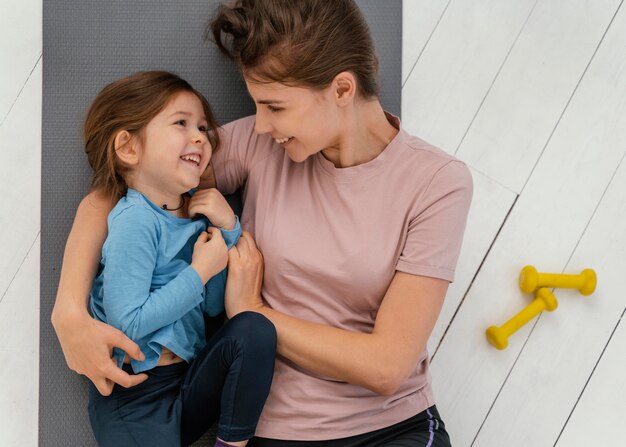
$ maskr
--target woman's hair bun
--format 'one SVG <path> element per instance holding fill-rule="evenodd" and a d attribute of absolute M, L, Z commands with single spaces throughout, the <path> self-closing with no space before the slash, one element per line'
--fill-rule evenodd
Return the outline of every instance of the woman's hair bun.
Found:
<path fill-rule="evenodd" d="M 360 95 L 366 98 L 377 97 L 379 90 L 377 77 L 378 63 L 369 28 L 355 0 L 235 0 L 218 7 L 209 25 L 209 31 L 221 52 L 234 61 L 245 76 L 254 79 L 287 83 L 319 89 L 329 85 L 337 74 L 345 71 L 353 73 L 357 80 Z"/>

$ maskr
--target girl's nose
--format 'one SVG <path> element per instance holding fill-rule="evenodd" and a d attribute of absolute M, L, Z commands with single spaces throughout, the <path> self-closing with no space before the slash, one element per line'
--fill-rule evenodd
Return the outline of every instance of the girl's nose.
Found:
<path fill-rule="evenodd" d="M 192 141 L 197 144 L 203 144 L 207 142 L 208 141 L 208 137 L 206 133 L 206 132 L 201 131 L 197 131 L 192 137 Z"/>

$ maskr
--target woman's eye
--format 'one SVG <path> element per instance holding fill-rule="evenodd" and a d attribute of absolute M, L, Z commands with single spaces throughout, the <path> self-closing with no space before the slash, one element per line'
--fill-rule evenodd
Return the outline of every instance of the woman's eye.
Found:
<path fill-rule="evenodd" d="M 268 110 L 273 113 L 279 112 L 280 111 L 284 109 L 270 105 L 268 105 Z"/>
<path fill-rule="evenodd" d="M 177 121 L 176 120 L 175 124 L 183 126 L 186 126 L 186 120 L 182 119 Z"/>

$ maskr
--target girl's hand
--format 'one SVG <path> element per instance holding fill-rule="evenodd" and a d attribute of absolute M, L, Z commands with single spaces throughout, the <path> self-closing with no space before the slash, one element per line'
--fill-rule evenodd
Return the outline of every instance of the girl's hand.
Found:
<path fill-rule="evenodd" d="M 204 285 L 211 278 L 226 268 L 228 260 L 228 249 L 219 229 L 214 227 L 209 227 L 206 232 L 202 232 L 195 243 L 193 252 L 191 265 L 199 275 Z"/>
<path fill-rule="evenodd" d="M 254 240 L 248 232 L 243 231 L 238 243 L 228 251 L 228 266 L 229 268 L 225 292 L 225 306 L 228 318 L 231 318 L 239 313 L 246 311 L 260 311 L 264 306 L 261 296 L 261 291 L 263 279 L 264 267 L 262 254 L 258 249 Z"/>
<path fill-rule="evenodd" d="M 194 193 L 191 199 L 188 209 L 190 217 L 201 214 L 207 217 L 211 222 L 215 226 L 229 230 L 234 228 L 236 221 L 235 215 L 231 207 L 221 193 L 215 188 L 199 190 Z"/>
<path fill-rule="evenodd" d="M 147 374 L 130 375 L 118 367 L 112 356 L 112 351 L 115 346 L 122 349 L 132 358 L 142 362 L 145 358 L 138 346 L 120 331 L 108 325 L 94 319 L 86 312 L 74 313 L 76 312 L 66 313 L 62 319 L 57 314 L 53 319 L 53 325 L 59 339 L 67 364 L 72 370 L 89 378 L 104 397 L 110 395 L 115 383 L 127 388 L 137 385 L 148 378 Z"/>

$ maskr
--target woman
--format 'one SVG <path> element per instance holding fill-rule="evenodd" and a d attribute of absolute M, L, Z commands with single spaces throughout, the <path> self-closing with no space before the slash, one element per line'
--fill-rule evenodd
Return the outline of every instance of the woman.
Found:
<path fill-rule="evenodd" d="M 226 309 L 229 317 L 250 310 L 262 313 L 275 325 L 278 337 L 278 355 L 273 385 L 251 446 L 300 446 L 451 445 L 435 406 L 430 383 L 426 345 L 455 269 L 472 192 L 471 178 L 465 164 L 401 130 L 399 119 L 385 113 L 378 99 L 377 62 L 368 28 L 353 0 L 242 0 L 219 8 L 210 26 L 219 48 L 238 64 L 258 113 L 225 126 L 221 138 L 225 145 L 214 158 L 204 177 L 205 187 L 214 184 L 225 194 L 243 186 L 244 210 L 241 223 L 247 231 L 229 255 L 229 276 L 226 289 Z M 101 245 L 106 233 L 106 215 L 111 208 L 108 197 L 97 190 L 86 197 L 79 207 L 67 248 L 53 321 L 70 367 L 89 377 L 103 394 L 109 393 L 114 383 L 131 387 L 145 379 L 116 369 L 109 360 L 112 346 L 122 348 L 133 357 L 141 357 L 140 350 L 118 332 L 89 319 L 84 302 L 98 264 Z"/>

